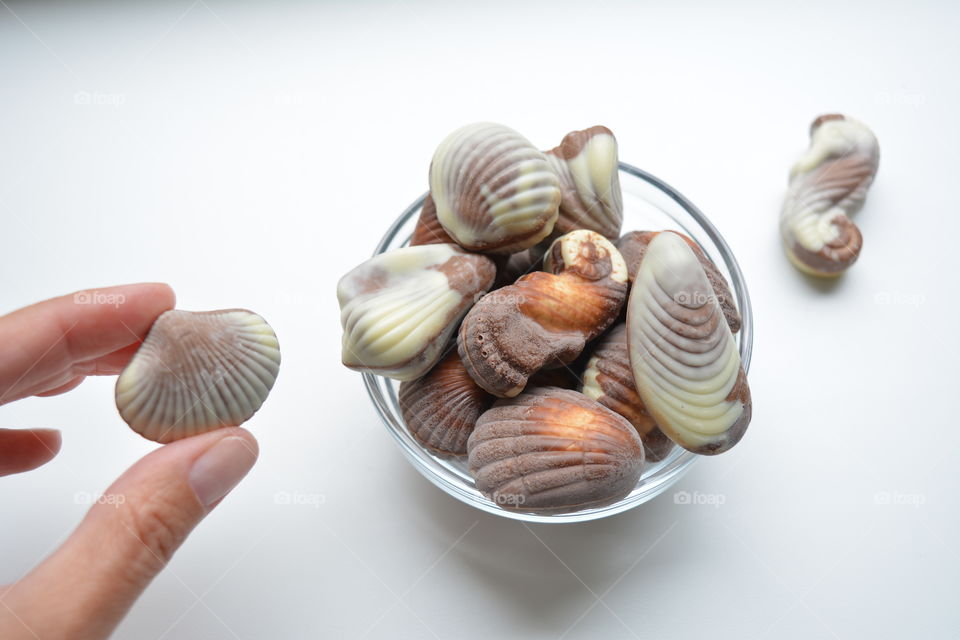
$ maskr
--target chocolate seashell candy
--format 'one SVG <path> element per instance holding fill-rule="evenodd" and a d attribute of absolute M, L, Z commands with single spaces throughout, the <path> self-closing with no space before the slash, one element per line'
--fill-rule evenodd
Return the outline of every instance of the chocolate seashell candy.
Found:
<path fill-rule="evenodd" d="M 526 391 L 515 398 L 498 401 L 482 415 L 468 441 L 469 467 L 479 490 L 503 508 L 535 512 L 570 512 L 605 505 L 624 497 L 635 487 L 640 477 L 644 461 L 643 446 L 635 430 L 626 419 L 578 392 L 550 387 L 540 387 Z"/>
<path fill-rule="evenodd" d="M 678 233 L 661 232 L 649 243 L 636 275 L 627 306 L 627 320 L 630 361 L 638 392 L 647 410 L 665 434 L 683 448 L 699 454 L 718 454 L 734 446 L 742 437 L 750 420 L 752 407 L 749 389 L 736 344 L 701 263 L 689 245 Z"/>
<path fill-rule="evenodd" d="M 499 397 L 513 397 L 523 390 L 530 376 L 541 369 L 560 366 L 572 362 L 582 351 L 586 343 L 604 331 L 616 318 L 626 298 L 627 290 L 626 265 L 616 248 L 599 233 L 579 229 L 554 241 L 544 261 L 545 272 L 534 272 L 522 277 L 514 284 L 492 292 L 481 298 L 464 319 L 458 336 L 458 349 L 467 371 L 482 388 Z"/>
<path fill-rule="evenodd" d="M 810 147 L 791 169 L 790 184 L 780 215 L 780 230 L 787 255 L 798 269 L 813 276 L 832 277 L 840 275 L 856 261 L 862 248 L 862 234 L 849 217 L 862 206 L 879 166 L 879 147 L 876 137 L 866 125 L 844 115 L 831 114 L 818 117 L 812 125 Z"/>
<path fill-rule="evenodd" d="M 476 384 L 466 371 L 454 347 L 432 370 L 423 377 L 416 380 L 403 382 L 400 387 L 399 400 L 402 416 L 412 435 L 424 446 L 434 452 L 442 455 L 461 456 L 467 454 L 467 441 L 480 415 L 489 408 L 495 399 Z"/>
<path fill-rule="evenodd" d="M 720 305 L 728 325 L 733 333 L 737 333 L 741 329 L 742 319 L 734 301 L 734 297 L 725 278 L 716 266 L 697 244 L 697 243 L 687 236 L 676 232 L 672 232 L 684 239 L 695 254 L 703 269 L 712 287 L 717 300 Z M 652 239 L 660 232 L 650 231 L 632 231 L 623 235 L 615 244 L 621 253 L 627 265 L 629 277 L 632 283 L 647 247 Z"/>
<path fill-rule="evenodd" d="M 273 386 L 279 372 L 280 352 L 276 335 L 263 318 L 242 308 L 203 312 L 169 310 L 159 316 L 131 360 L 118 377 L 115 388 L 116 405 L 122 417 L 134 431 L 151 440 L 166 443 L 223 427 L 240 425 L 249 419 L 262 405 Z"/>
<path fill-rule="evenodd" d="M 593 344 L 579 390 L 588 397 L 626 418 L 637 431 L 644 445 L 646 460 L 651 461 L 662 460 L 675 444 L 658 428 L 655 420 L 646 409 L 637 391 L 630 362 L 627 340 L 627 328 L 625 323 L 617 324 Z"/>
<path fill-rule="evenodd" d="M 559 146 L 547 152 L 547 158 L 560 178 L 561 200 L 559 216 L 554 228 L 554 233 L 561 234 L 578 229 L 594 230 L 612 241 L 619 236 L 623 218 L 622 194 L 619 179 L 618 146 L 613 133 L 605 126 L 594 126 L 584 130 L 572 132 L 566 135 Z"/>
<path fill-rule="evenodd" d="M 431 244 L 398 249 L 378 255 L 352 270 L 339 281 L 337 293 L 341 311 L 343 364 L 349 368 L 381 375 L 399 380 L 414 380 L 429 371 L 443 355 L 443 348 L 476 297 L 489 289 L 495 279 L 495 266 L 487 256 L 469 253 L 453 244 Z"/>
<path fill-rule="evenodd" d="M 476 123 L 460 128 L 448 136 L 437 148 L 432 160 L 429 176 L 430 189 L 439 222 L 448 234 L 462 246 L 473 251 L 510 254 L 532 246 L 550 234 L 556 221 L 561 197 L 559 180 L 543 153 L 517 132 L 502 125 L 491 123 Z"/>

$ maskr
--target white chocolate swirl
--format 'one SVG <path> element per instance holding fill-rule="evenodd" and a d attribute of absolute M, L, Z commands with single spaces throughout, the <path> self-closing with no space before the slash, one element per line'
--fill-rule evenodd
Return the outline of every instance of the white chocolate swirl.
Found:
<path fill-rule="evenodd" d="M 618 238 L 623 220 L 622 194 L 619 179 L 617 142 L 611 131 L 604 126 L 595 126 L 588 129 L 569 133 L 557 147 L 547 152 L 547 157 L 560 179 L 562 197 L 559 216 L 554 229 L 555 233 L 563 234 L 576 229 L 587 229 L 595 231 L 612 240 Z"/>
<path fill-rule="evenodd" d="M 750 394 L 735 342 L 704 270 L 694 252 L 680 236 L 671 232 L 662 232 L 651 241 L 642 260 L 628 301 L 627 322 L 631 366 L 639 395 L 663 432 L 677 444 L 695 453 L 714 454 L 730 449 L 742 437 L 751 416 Z"/>
<path fill-rule="evenodd" d="M 438 146 L 433 157 L 429 175 L 431 194 L 436 206 L 437 219 L 448 234 L 468 250 L 495 253 L 513 253 L 532 246 L 550 234 L 557 218 L 560 199 L 559 179 L 542 153 L 516 131 L 502 125 L 491 123 L 477 123 L 462 127 L 451 134 Z"/>
<path fill-rule="evenodd" d="M 454 244 L 432 244 L 394 250 L 374 257 L 345 275 L 339 283 L 337 293 L 341 311 L 343 364 L 352 369 L 374 373 L 400 380 L 412 380 L 425 374 L 441 357 L 443 348 L 460 319 L 473 303 L 475 296 L 488 290 L 495 276 L 495 268 L 490 258 L 465 252 Z"/>
<path fill-rule="evenodd" d="M 789 189 L 781 212 L 780 227 L 785 249 L 792 262 L 802 271 L 816 276 L 837 276 L 854 263 L 858 257 L 862 246 L 862 235 L 849 217 L 861 207 L 878 168 L 879 148 L 876 137 L 865 125 L 851 118 L 839 115 L 826 115 L 817 119 L 812 126 L 810 147 L 791 168 Z"/>

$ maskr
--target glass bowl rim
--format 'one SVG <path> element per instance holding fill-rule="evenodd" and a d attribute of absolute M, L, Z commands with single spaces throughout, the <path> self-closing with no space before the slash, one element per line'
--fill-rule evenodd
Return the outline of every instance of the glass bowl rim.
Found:
<path fill-rule="evenodd" d="M 473 493 L 461 487 L 434 455 L 414 442 L 412 436 L 406 441 L 399 432 L 408 433 L 405 424 L 392 424 L 393 416 L 390 406 L 377 384 L 378 376 L 363 371 L 362 376 L 365 387 L 379 417 L 406 457 L 421 474 L 440 489 L 472 507 L 503 517 L 527 522 L 550 523 L 582 522 L 607 517 L 636 507 L 665 491 L 677 481 L 700 456 L 685 450 L 669 464 L 658 470 L 654 478 L 644 483 L 642 490 L 607 505 L 574 512 L 554 514 L 540 514 L 504 509 L 488 499 L 481 500 Z M 622 172 L 644 181 L 671 199 L 693 219 L 712 241 L 729 273 L 742 320 L 739 338 L 739 349 L 744 370 L 748 372 L 753 350 L 753 322 L 752 307 L 744 276 L 731 250 L 717 229 L 697 207 L 670 185 L 648 172 L 621 161 L 618 167 Z M 428 194 L 424 193 L 406 208 L 387 230 L 373 252 L 373 256 L 384 253 L 400 231 L 413 215 L 419 211 Z"/>

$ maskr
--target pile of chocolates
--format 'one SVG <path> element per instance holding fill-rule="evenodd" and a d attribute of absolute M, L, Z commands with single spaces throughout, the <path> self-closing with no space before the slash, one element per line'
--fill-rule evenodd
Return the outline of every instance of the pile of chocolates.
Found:
<path fill-rule="evenodd" d="M 557 147 L 543 153 L 510 127 L 482 122 L 457 129 L 437 147 L 429 172 L 430 190 L 409 246 L 383 253 L 351 270 L 337 285 L 343 329 L 343 362 L 347 367 L 400 380 L 400 411 L 411 434 L 436 456 L 466 456 L 478 489 L 504 509 L 551 513 L 576 511 L 616 502 L 638 485 L 645 462 L 663 459 L 675 445 L 707 456 L 728 450 L 742 438 L 751 416 L 750 392 L 733 336 L 740 329 L 740 317 L 723 276 L 693 240 L 673 231 L 634 231 L 621 235 L 623 213 L 616 138 L 602 125 L 568 134 Z"/>

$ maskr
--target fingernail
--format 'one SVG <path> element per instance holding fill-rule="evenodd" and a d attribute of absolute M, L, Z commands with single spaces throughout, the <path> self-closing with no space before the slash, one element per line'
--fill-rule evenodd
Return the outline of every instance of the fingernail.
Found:
<path fill-rule="evenodd" d="M 207 508 L 222 498 L 239 483 L 252 467 L 257 457 L 256 453 L 248 442 L 240 437 L 230 436 L 221 440 L 207 451 L 195 461 L 189 475 L 189 482 L 201 503 Z"/>

